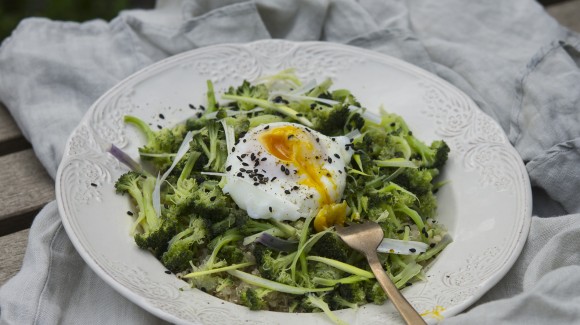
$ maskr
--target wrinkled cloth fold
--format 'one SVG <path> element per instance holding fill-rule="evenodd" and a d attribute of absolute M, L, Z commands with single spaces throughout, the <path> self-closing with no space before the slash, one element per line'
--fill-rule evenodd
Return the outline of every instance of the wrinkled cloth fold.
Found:
<path fill-rule="evenodd" d="M 468 94 L 482 110 L 497 121 L 521 156 L 533 185 L 534 213 L 530 234 L 520 257 L 506 276 L 468 311 L 445 320 L 445 324 L 568 324 L 580 322 L 580 255 L 576 249 L 580 244 L 580 167 L 580 36 L 560 26 L 533 0 L 471 2 L 448 0 L 428 2 L 416 0 L 329 0 L 265 1 L 210 0 L 182 1 L 159 0 L 156 9 L 126 11 L 110 22 L 96 20 L 80 24 L 36 18 L 24 20 L 0 48 L 0 101 L 6 105 L 47 171 L 54 178 L 69 135 L 93 102 L 107 90 L 129 75 L 159 60 L 185 51 L 221 43 L 241 43 L 273 38 L 301 41 L 324 41 L 341 43 L 368 49 L 402 59 L 438 75 Z M 0 289 L 0 324 L 155 324 L 164 322 L 121 296 L 97 276 L 80 258 L 63 229 L 55 202 L 47 205 L 36 218 L 31 228 L 27 250 L 21 271 Z"/>

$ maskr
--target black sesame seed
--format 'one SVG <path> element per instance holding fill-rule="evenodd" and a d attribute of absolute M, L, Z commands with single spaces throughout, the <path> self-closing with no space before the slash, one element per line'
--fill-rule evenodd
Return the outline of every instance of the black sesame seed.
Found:
<path fill-rule="evenodd" d="M 212 196 L 210 199 L 211 203 L 212 202 L 216 200 L 216 196 Z"/>
<path fill-rule="evenodd" d="M 232 147 L 231 153 L 232 151 L 232 153 L 235 152 L 235 147 Z"/>
<path fill-rule="evenodd" d="M 287 175 L 291 174 L 290 173 L 290 172 L 287 168 L 285 171 L 286 176 Z"/>
<path fill-rule="evenodd" d="M 334 158 L 335 157 L 338 159 L 340 159 L 340 156 L 338 154 L 334 154 Z"/>
<path fill-rule="evenodd" d="M 255 154 L 253 152 L 251 155 L 251 159 L 253 162 L 256 158 Z"/>
<path fill-rule="evenodd" d="M 244 158 L 248 155 L 247 154 L 243 154 L 239 157 Z"/>
<path fill-rule="evenodd" d="M 316 138 L 316 142 L 320 142 L 320 139 L 318 138 Z"/>
<path fill-rule="evenodd" d="M 430 245 L 430 248 L 433 248 L 437 245 L 434 243 L 430 243 L 429 247 Z"/>
<path fill-rule="evenodd" d="M 202 105 L 200 105 L 199 108 L 200 110 L 205 111 L 206 108 Z"/>
<path fill-rule="evenodd" d="M 194 108 L 196 107 L 191 104 L 188 105 L 190 109 L 196 109 Z"/>
<path fill-rule="evenodd" d="M 226 167 L 226 171 L 230 171 L 232 168 L 232 166 L 230 165 Z"/>
<path fill-rule="evenodd" d="M 261 183 L 256 182 L 253 183 L 254 186 L 257 186 Z"/>
<path fill-rule="evenodd" d="M 316 105 L 315 103 L 312 103 L 310 106 L 311 109 L 315 109 Z"/>
<path fill-rule="evenodd" d="M 328 157 L 327 161 L 329 162 L 327 163 L 332 163 L 332 158 Z"/>
<path fill-rule="evenodd" d="M 416 249 L 414 248 L 410 248 L 409 251 L 413 253 L 417 252 L 416 251 Z"/>
<path fill-rule="evenodd" d="M 243 143 L 246 143 L 246 139 L 243 139 Z"/>
<path fill-rule="evenodd" d="M 283 164 L 282 166 L 281 164 L 281 168 L 280 168 L 283 173 L 286 169 Z"/>
<path fill-rule="evenodd" d="M 389 126 L 393 127 L 397 124 L 394 122 L 393 122 L 389 124 L 391 125 Z"/>
<path fill-rule="evenodd" d="M 408 135 L 411 136 L 413 135 L 412 131 L 408 131 Z"/>
<path fill-rule="evenodd" d="M 250 165 L 244 162 L 242 162 L 242 165 L 246 167 L 247 167 L 249 166 Z"/>
<path fill-rule="evenodd" d="M 127 211 L 127 213 L 129 216 L 133 216 L 134 215 L 132 211 Z"/>
<path fill-rule="evenodd" d="M 273 100 L 273 102 L 278 103 L 282 102 L 283 100 L 281 96 L 276 96 Z"/>
<path fill-rule="evenodd" d="M 341 175 L 343 173 L 342 170 L 338 170 L 338 171 Z"/>
<path fill-rule="evenodd" d="M 273 182 L 277 177 L 274 177 L 270 180 Z"/>
<path fill-rule="evenodd" d="M 159 118 L 164 119 L 165 119 L 164 115 L 163 114 L 159 114 Z"/>
<path fill-rule="evenodd" d="M 236 157 L 241 163 L 243 161 L 241 157 L 240 156 L 236 156 Z"/>
<path fill-rule="evenodd" d="M 261 157 L 261 161 L 266 161 L 267 159 L 267 157 L 263 157 L 262 159 Z"/>
<path fill-rule="evenodd" d="M 299 186 L 295 186 L 291 189 L 296 190 L 300 189 L 299 188 Z"/>
<path fill-rule="evenodd" d="M 406 285 L 407 286 L 412 286 L 412 283 L 411 282 L 407 282 Z"/>
<path fill-rule="evenodd" d="M 269 208 L 270 213 L 271 212 L 273 212 L 273 210 L 271 206 Z"/>
<path fill-rule="evenodd" d="M 171 274 L 171 271 L 167 270 L 165 270 L 165 274 Z"/>
<path fill-rule="evenodd" d="M 286 195 L 287 194 L 290 194 L 291 193 L 290 190 L 285 190 Z"/>
<path fill-rule="evenodd" d="M 246 169 L 244 168 L 240 168 L 239 171 L 244 172 L 246 172 Z"/>
<path fill-rule="evenodd" d="M 200 112 L 197 112 L 196 115 L 197 118 L 200 118 L 204 115 Z"/>
<path fill-rule="evenodd" d="M 243 175 L 242 172 L 240 172 L 236 175 L 239 177 L 242 177 L 243 179 Z"/>
<path fill-rule="evenodd" d="M 91 186 L 96 187 L 97 187 L 97 184 L 94 183 L 90 183 Z"/>
<path fill-rule="evenodd" d="M 162 129 L 162 126 L 161 125 L 157 125 L 157 127 L 158 129 Z"/>
<path fill-rule="evenodd" d="M 265 128 L 264 126 L 264 130 L 270 129 L 268 128 L 270 127 L 268 124 Z"/>

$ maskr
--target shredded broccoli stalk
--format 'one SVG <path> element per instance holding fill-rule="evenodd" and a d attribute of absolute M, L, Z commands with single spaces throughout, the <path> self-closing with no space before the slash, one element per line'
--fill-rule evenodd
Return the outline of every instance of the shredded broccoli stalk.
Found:
<path fill-rule="evenodd" d="M 396 167 L 407 168 L 418 168 L 418 165 L 416 164 L 412 161 L 407 160 L 403 158 L 391 158 L 393 159 L 381 160 L 376 160 L 374 161 L 377 166 L 382 167 L 393 167 L 398 168 Z"/>
<path fill-rule="evenodd" d="M 217 238 L 217 240 L 215 243 L 214 248 L 206 264 L 210 268 L 215 262 L 217 256 L 221 248 L 227 244 L 231 242 L 236 241 L 242 239 L 242 236 L 240 235 L 236 232 L 231 232 Z M 214 243 L 210 243 L 210 245 L 212 244 Z"/>
<path fill-rule="evenodd" d="M 366 278 L 375 278 L 373 273 L 356 267 L 339 261 L 323 257 L 317 256 L 307 256 L 307 260 L 319 262 L 323 263 L 336 268 L 342 271 L 355 275 Z"/>
<path fill-rule="evenodd" d="M 207 80 L 207 89 L 208 87 L 207 94 L 207 99 L 208 105 L 206 109 L 206 114 L 211 113 L 217 110 L 217 106 L 216 101 L 213 84 L 211 80 Z"/>
<path fill-rule="evenodd" d="M 407 206 L 402 204 L 397 204 L 395 208 L 396 211 L 400 211 L 410 217 L 417 226 L 420 231 L 421 231 L 426 228 L 425 227 L 424 223 L 421 217 L 415 210 L 411 209 Z"/>
<path fill-rule="evenodd" d="M 302 116 L 297 112 L 293 109 L 289 107 L 284 105 L 280 105 L 267 101 L 267 100 L 226 94 L 222 96 L 223 99 L 244 102 L 256 105 L 263 108 L 272 110 L 279 113 L 291 118 L 305 125 L 306 126 L 311 127 L 314 125 L 309 120 Z"/>
<path fill-rule="evenodd" d="M 325 286 L 335 286 L 339 284 L 349 284 L 356 283 L 369 280 L 369 278 L 367 277 L 362 276 L 358 275 L 352 275 L 350 276 L 338 279 L 330 279 L 318 277 L 313 277 L 312 280 L 313 283 Z"/>
<path fill-rule="evenodd" d="M 124 122 L 127 123 L 131 124 L 138 128 L 146 137 L 148 143 L 155 141 L 155 135 L 154 133 L 149 126 L 149 125 L 140 119 L 134 116 L 129 115 L 125 115 L 127 116 L 124 116 Z"/>
<path fill-rule="evenodd" d="M 252 262 L 246 262 L 244 263 L 230 265 L 223 267 L 206 270 L 194 272 L 189 273 L 181 277 L 184 278 L 192 278 L 211 274 L 229 271 L 229 270 L 233 270 L 243 268 L 254 265 L 256 264 Z"/>
<path fill-rule="evenodd" d="M 229 274 L 238 278 L 247 283 L 263 288 L 275 291 L 296 295 L 300 295 L 312 292 L 320 292 L 331 291 L 335 288 L 330 287 L 316 288 L 308 288 L 304 287 L 292 286 L 269 280 L 265 279 L 261 277 L 237 270 L 231 270 L 226 272 L 230 273 Z"/>

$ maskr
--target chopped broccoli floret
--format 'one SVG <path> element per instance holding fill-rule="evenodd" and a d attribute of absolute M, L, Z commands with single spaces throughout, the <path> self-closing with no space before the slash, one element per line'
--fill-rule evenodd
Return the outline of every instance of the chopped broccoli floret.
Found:
<path fill-rule="evenodd" d="M 245 254 L 244 253 L 241 248 L 236 245 L 232 244 L 233 245 L 227 245 L 223 247 L 222 247 L 217 256 L 219 259 L 224 260 L 230 265 L 242 263 L 246 258 Z"/>
<path fill-rule="evenodd" d="M 245 79 L 242 84 L 238 88 L 230 87 L 226 93 L 226 94 L 239 96 L 258 99 L 262 99 L 266 100 L 269 96 L 269 92 L 266 86 L 262 84 L 256 85 L 252 85 Z M 240 110 L 250 110 L 256 107 L 256 103 L 244 102 L 236 102 Z"/>
<path fill-rule="evenodd" d="M 387 298 L 386 294 L 378 282 L 374 281 L 368 281 L 363 283 L 365 290 L 366 295 L 366 299 L 368 302 L 372 302 L 375 304 L 379 305 L 383 304 L 386 300 Z"/>
<path fill-rule="evenodd" d="M 286 284 L 295 285 L 295 284 L 290 275 L 289 270 L 294 258 L 295 253 L 287 254 L 274 251 L 261 244 L 256 244 L 254 248 L 253 252 L 259 272 L 264 278 Z"/>
<path fill-rule="evenodd" d="M 247 288 L 243 290 L 240 296 L 240 302 L 251 310 L 262 310 L 267 309 L 268 303 L 266 297 L 272 290 L 261 288 Z"/>
<path fill-rule="evenodd" d="M 153 207 L 151 198 L 156 179 L 151 176 L 144 176 L 136 172 L 132 171 L 122 175 L 117 181 L 115 185 L 117 193 L 121 194 L 128 193 L 136 203 L 138 210 L 138 216 L 136 222 L 136 226 L 141 228 L 144 232 L 135 234 L 135 239 L 138 246 L 142 248 L 151 250 L 157 256 L 164 252 L 167 247 L 168 240 L 177 232 L 177 223 L 175 219 L 171 218 L 163 218 L 157 215 Z"/>
<path fill-rule="evenodd" d="M 140 119 L 134 116 L 127 115 L 123 118 L 125 122 L 133 125 L 143 133 L 146 137 L 147 143 L 142 147 L 138 149 L 142 159 L 149 161 L 159 170 L 165 170 L 171 165 L 172 159 L 171 153 L 172 154 L 176 153 L 180 146 L 187 131 L 185 125 L 181 124 L 173 128 L 164 128 L 158 131 L 153 131 L 147 123 Z"/>
<path fill-rule="evenodd" d="M 310 251 L 310 255 L 315 255 L 337 260 L 342 262 L 346 262 L 350 254 L 351 250 L 334 232 L 328 232 L 321 237 L 313 246 Z"/>
<path fill-rule="evenodd" d="M 171 271 L 175 273 L 182 272 L 189 268 L 189 264 L 194 258 L 199 246 L 208 241 L 209 233 L 208 224 L 205 219 L 198 217 L 194 217 L 191 221 L 189 227 L 176 235 L 169 241 L 168 249 L 162 256 L 161 262 Z"/>
<path fill-rule="evenodd" d="M 338 287 L 338 291 L 341 297 L 350 302 L 360 305 L 367 303 L 366 296 L 366 291 L 364 286 L 364 282 L 355 282 L 357 283 L 345 284 L 340 284 Z"/>

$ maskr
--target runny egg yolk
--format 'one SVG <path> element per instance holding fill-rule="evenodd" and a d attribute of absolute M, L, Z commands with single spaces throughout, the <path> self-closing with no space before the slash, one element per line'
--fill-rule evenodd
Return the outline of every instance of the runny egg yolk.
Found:
<path fill-rule="evenodd" d="M 328 180 L 336 187 L 328 171 L 322 167 L 320 156 L 316 154 L 318 151 L 313 144 L 310 136 L 303 130 L 291 125 L 287 125 L 279 127 L 273 128 L 260 135 L 259 140 L 264 148 L 272 155 L 284 162 L 293 164 L 297 170 L 299 175 L 304 176 L 299 182 L 299 184 L 314 188 L 320 195 L 320 206 L 322 206 L 333 203 L 325 185 L 322 180 L 322 177 L 328 177 Z"/>

